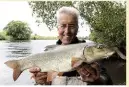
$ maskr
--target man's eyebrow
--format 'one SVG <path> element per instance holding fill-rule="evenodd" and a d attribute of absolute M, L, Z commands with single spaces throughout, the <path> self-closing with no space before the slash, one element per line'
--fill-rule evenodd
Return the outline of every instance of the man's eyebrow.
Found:
<path fill-rule="evenodd" d="M 77 25 L 75 24 L 67 24 L 70 25 Z M 68 25 L 64 23 L 65 24 L 59 24 L 62 25 Z"/>
<path fill-rule="evenodd" d="M 58 25 L 60 26 L 66 26 L 67 24 L 63 23 L 61 24 Z M 69 27 L 70 26 L 76 26 L 76 24 L 68 24 Z"/>

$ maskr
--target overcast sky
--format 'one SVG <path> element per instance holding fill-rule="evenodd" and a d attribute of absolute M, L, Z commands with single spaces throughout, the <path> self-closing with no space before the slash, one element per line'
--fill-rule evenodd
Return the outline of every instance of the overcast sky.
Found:
<path fill-rule="evenodd" d="M 23 21 L 28 23 L 30 27 L 33 32 L 33 34 L 36 34 L 44 36 L 57 36 L 57 31 L 56 29 L 50 32 L 48 28 L 44 25 L 46 24 L 44 24 L 39 27 L 37 25 L 35 22 L 35 18 L 33 17 L 32 16 L 32 11 L 27 1 L 0 1 L 0 30 L 2 30 L 10 21 L 14 20 L 18 20 Z M 89 30 L 88 26 L 85 26 L 85 28 L 81 28 L 79 31 L 78 36 L 88 36 L 89 34 Z M 87 31 L 85 30 L 88 29 Z"/>

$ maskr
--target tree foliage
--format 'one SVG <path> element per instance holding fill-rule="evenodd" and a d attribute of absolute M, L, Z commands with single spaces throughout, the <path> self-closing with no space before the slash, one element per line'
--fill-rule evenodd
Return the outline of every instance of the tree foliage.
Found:
<path fill-rule="evenodd" d="M 49 28 L 53 28 L 56 24 L 56 19 L 55 14 L 57 10 L 58 9 L 63 6 L 72 6 L 76 8 L 80 11 L 80 15 L 84 20 L 88 22 L 88 23 L 91 27 L 91 32 L 90 39 L 96 42 L 101 43 L 108 44 L 106 45 L 121 47 L 122 45 L 125 49 L 126 43 L 126 3 L 121 3 L 113 1 L 73 1 L 75 2 L 69 1 L 52 1 L 54 2 L 48 1 L 33 1 L 28 3 L 30 4 L 30 5 L 33 10 L 33 14 L 37 14 L 37 17 L 42 19 L 41 21 L 46 23 Z"/>
<path fill-rule="evenodd" d="M 91 27 L 92 28 L 90 38 L 96 42 L 107 44 L 111 46 L 116 46 L 120 47 L 122 43 L 125 47 L 126 41 L 126 7 L 124 3 L 124 5 L 121 3 L 113 2 L 109 1 L 103 2 L 105 1 L 99 1 L 97 2 L 93 1 L 91 2 L 80 2 L 79 5 L 79 9 L 81 13 L 81 16 L 86 20 L 87 20 Z"/>
<path fill-rule="evenodd" d="M 28 26 L 28 24 L 21 21 L 12 21 L 8 23 L 4 29 L 4 30 L 8 33 L 6 34 L 10 36 L 12 40 L 29 40 L 32 32 L 31 31 L 31 30 Z"/>
<path fill-rule="evenodd" d="M 31 7 L 33 11 L 33 16 L 34 14 L 37 18 L 41 18 L 41 21 L 40 19 L 36 21 L 39 23 L 45 22 L 47 26 L 51 31 L 52 29 L 52 28 L 56 26 L 56 12 L 60 7 L 65 6 L 73 6 L 73 3 L 70 1 L 33 1 L 29 2 L 29 4 Z"/>

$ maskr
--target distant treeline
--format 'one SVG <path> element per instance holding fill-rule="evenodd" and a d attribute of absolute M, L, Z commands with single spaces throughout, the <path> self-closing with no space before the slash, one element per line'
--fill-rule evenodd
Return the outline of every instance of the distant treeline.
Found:
<path fill-rule="evenodd" d="M 57 38 L 58 37 L 50 36 L 43 36 L 35 35 L 31 35 L 31 38 L 29 39 L 34 40 L 56 40 Z"/>
<path fill-rule="evenodd" d="M 50 36 L 43 36 L 35 35 L 31 35 L 30 41 L 31 40 L 56 40 L 57 38 L 58 37 Z M 8 35 L 7 36 L 5 32 L 0 32 L 0 40 L 10 40 L 10 37 Z"/>
<path fill-rule="evenodd" d="M 31 35 L 30 41 L 31 40 L 57 40 L 58 38 L 59 37 L 53 36 L 43 36 L 35 35 Z M 0 40 L 9 40 L 10 38 L 10 37 L 6 35 L 6 32 L 0 32 Z M 79 39 L 88 39 L 88 37 L 79 37 Z"/>

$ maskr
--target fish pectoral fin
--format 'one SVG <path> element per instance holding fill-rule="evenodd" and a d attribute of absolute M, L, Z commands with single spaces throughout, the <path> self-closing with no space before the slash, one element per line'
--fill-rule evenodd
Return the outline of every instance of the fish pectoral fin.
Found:
<path fill-rule="evenodd" d="M 75 68 L 82 64 L 83 61 L 79 58 L 73 57 L 72 58 L 72 62 L 71 60 L 72 64 L 72 67 Z"/>
<path fill-rule="evenodd" d="M 55 71 L 51 71 L 53 72 L 48 72 L 47 75 L 47 82 L 49 82 L 53 80 L 59 73 Z"/>

